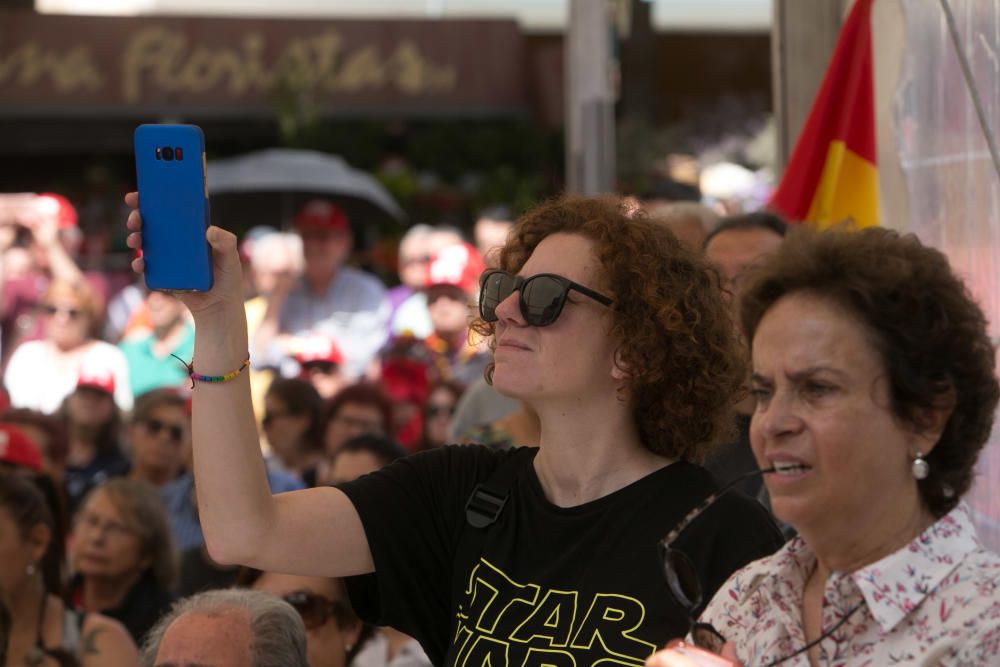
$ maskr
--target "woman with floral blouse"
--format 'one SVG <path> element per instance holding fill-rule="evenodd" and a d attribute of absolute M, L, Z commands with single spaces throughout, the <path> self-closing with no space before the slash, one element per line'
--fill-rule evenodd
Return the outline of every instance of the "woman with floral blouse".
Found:
<path fill-rule="evenodd" d="M 969 488 L 978 454 L 989 436 L 1000 392 L 995 374 L 995 354 L 984 317 L 941 253 L 883 228 L 847 233 L 806 234 L 791 238 L 761 267 L 741 298 L 741 319 L 753 356 L 752 390 L 757 399 L 749 436 L 760 467 L 777 469 L 765 478 L 775 514 L 800 534 L 776 554 L 745 566 L 725 583 L 700 617 L 728 640 L 722 654 L 744 666 L 925 665 L 1000 665 L 1000 557 L 982 547 L 961 497 Z M 651 667 L 688 666 L 691 660 L 670 650 L 658 653 L 646 663 Z"/>

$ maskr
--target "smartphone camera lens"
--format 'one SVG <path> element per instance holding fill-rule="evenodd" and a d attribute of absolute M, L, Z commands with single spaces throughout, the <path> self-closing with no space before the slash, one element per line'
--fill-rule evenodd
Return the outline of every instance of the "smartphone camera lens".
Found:
<path fill-rule="evenodd" d="M 162 150 L 162 155 L 164 160 L 170 161 L 174 159 L 174 152 L 173 148 L 169 147 L 164 147 Z"/>
<path fill-rule="evenodd" d="M 181 147 L 178 147 L 174 148 L 174 155 L 175 159 L 179 161 L 183 160 L 183 151 Z"/>

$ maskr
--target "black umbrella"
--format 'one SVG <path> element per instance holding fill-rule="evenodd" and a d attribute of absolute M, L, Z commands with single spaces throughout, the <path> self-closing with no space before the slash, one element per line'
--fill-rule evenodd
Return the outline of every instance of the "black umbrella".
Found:
<path fill-rule="evenodd" d="M 232 158 L 214 161 L 208 164 L 207 173 L 213 223 L 238 232 L 260 224 L 286 228 L 300 208 L 311 199 L 320 198 L 329 200 L 342 207 L 351 222 L 359 246 L 368 247 L 376 229 L 389 229 L 404 222 L 406 215 L 383 186 L 370 174 L 351 167 L 340 157 L 315 151 L 288 149 L 267 149 Z"/>

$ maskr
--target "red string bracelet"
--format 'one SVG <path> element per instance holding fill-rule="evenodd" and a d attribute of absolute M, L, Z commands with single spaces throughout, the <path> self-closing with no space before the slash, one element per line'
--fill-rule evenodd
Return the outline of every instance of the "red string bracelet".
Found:
<path fill-rule="evenodd" d="M 179 357 L 173 354 L 170 355 L 181 362 L 188 371 L 188 375 L 191 380 L 191 388 L 193 389 L 196 381 L 208 383 L 222 383 L 230 381 L 234 379 L 242 373 L 250 364 L 249 352 L 248 357 L 239 368 L 223 375 L 217 376 L 202 375 L 195 372 L 193 368 L 193 359 L 191 363 L 185 362 Z"/>

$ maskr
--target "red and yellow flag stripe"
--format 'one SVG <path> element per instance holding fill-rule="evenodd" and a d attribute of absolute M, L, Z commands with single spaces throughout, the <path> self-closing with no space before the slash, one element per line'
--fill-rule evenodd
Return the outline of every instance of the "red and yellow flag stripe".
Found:
<path fill-rule="evenodd" d="M 843 27 L 822 84 L 770 205 L 791 220 L 810 222 L 821 229 L 850 219 L 859 227 L 879 225 L 879 194 L 870 19 L 872 0 L 857 0 Z"/>

